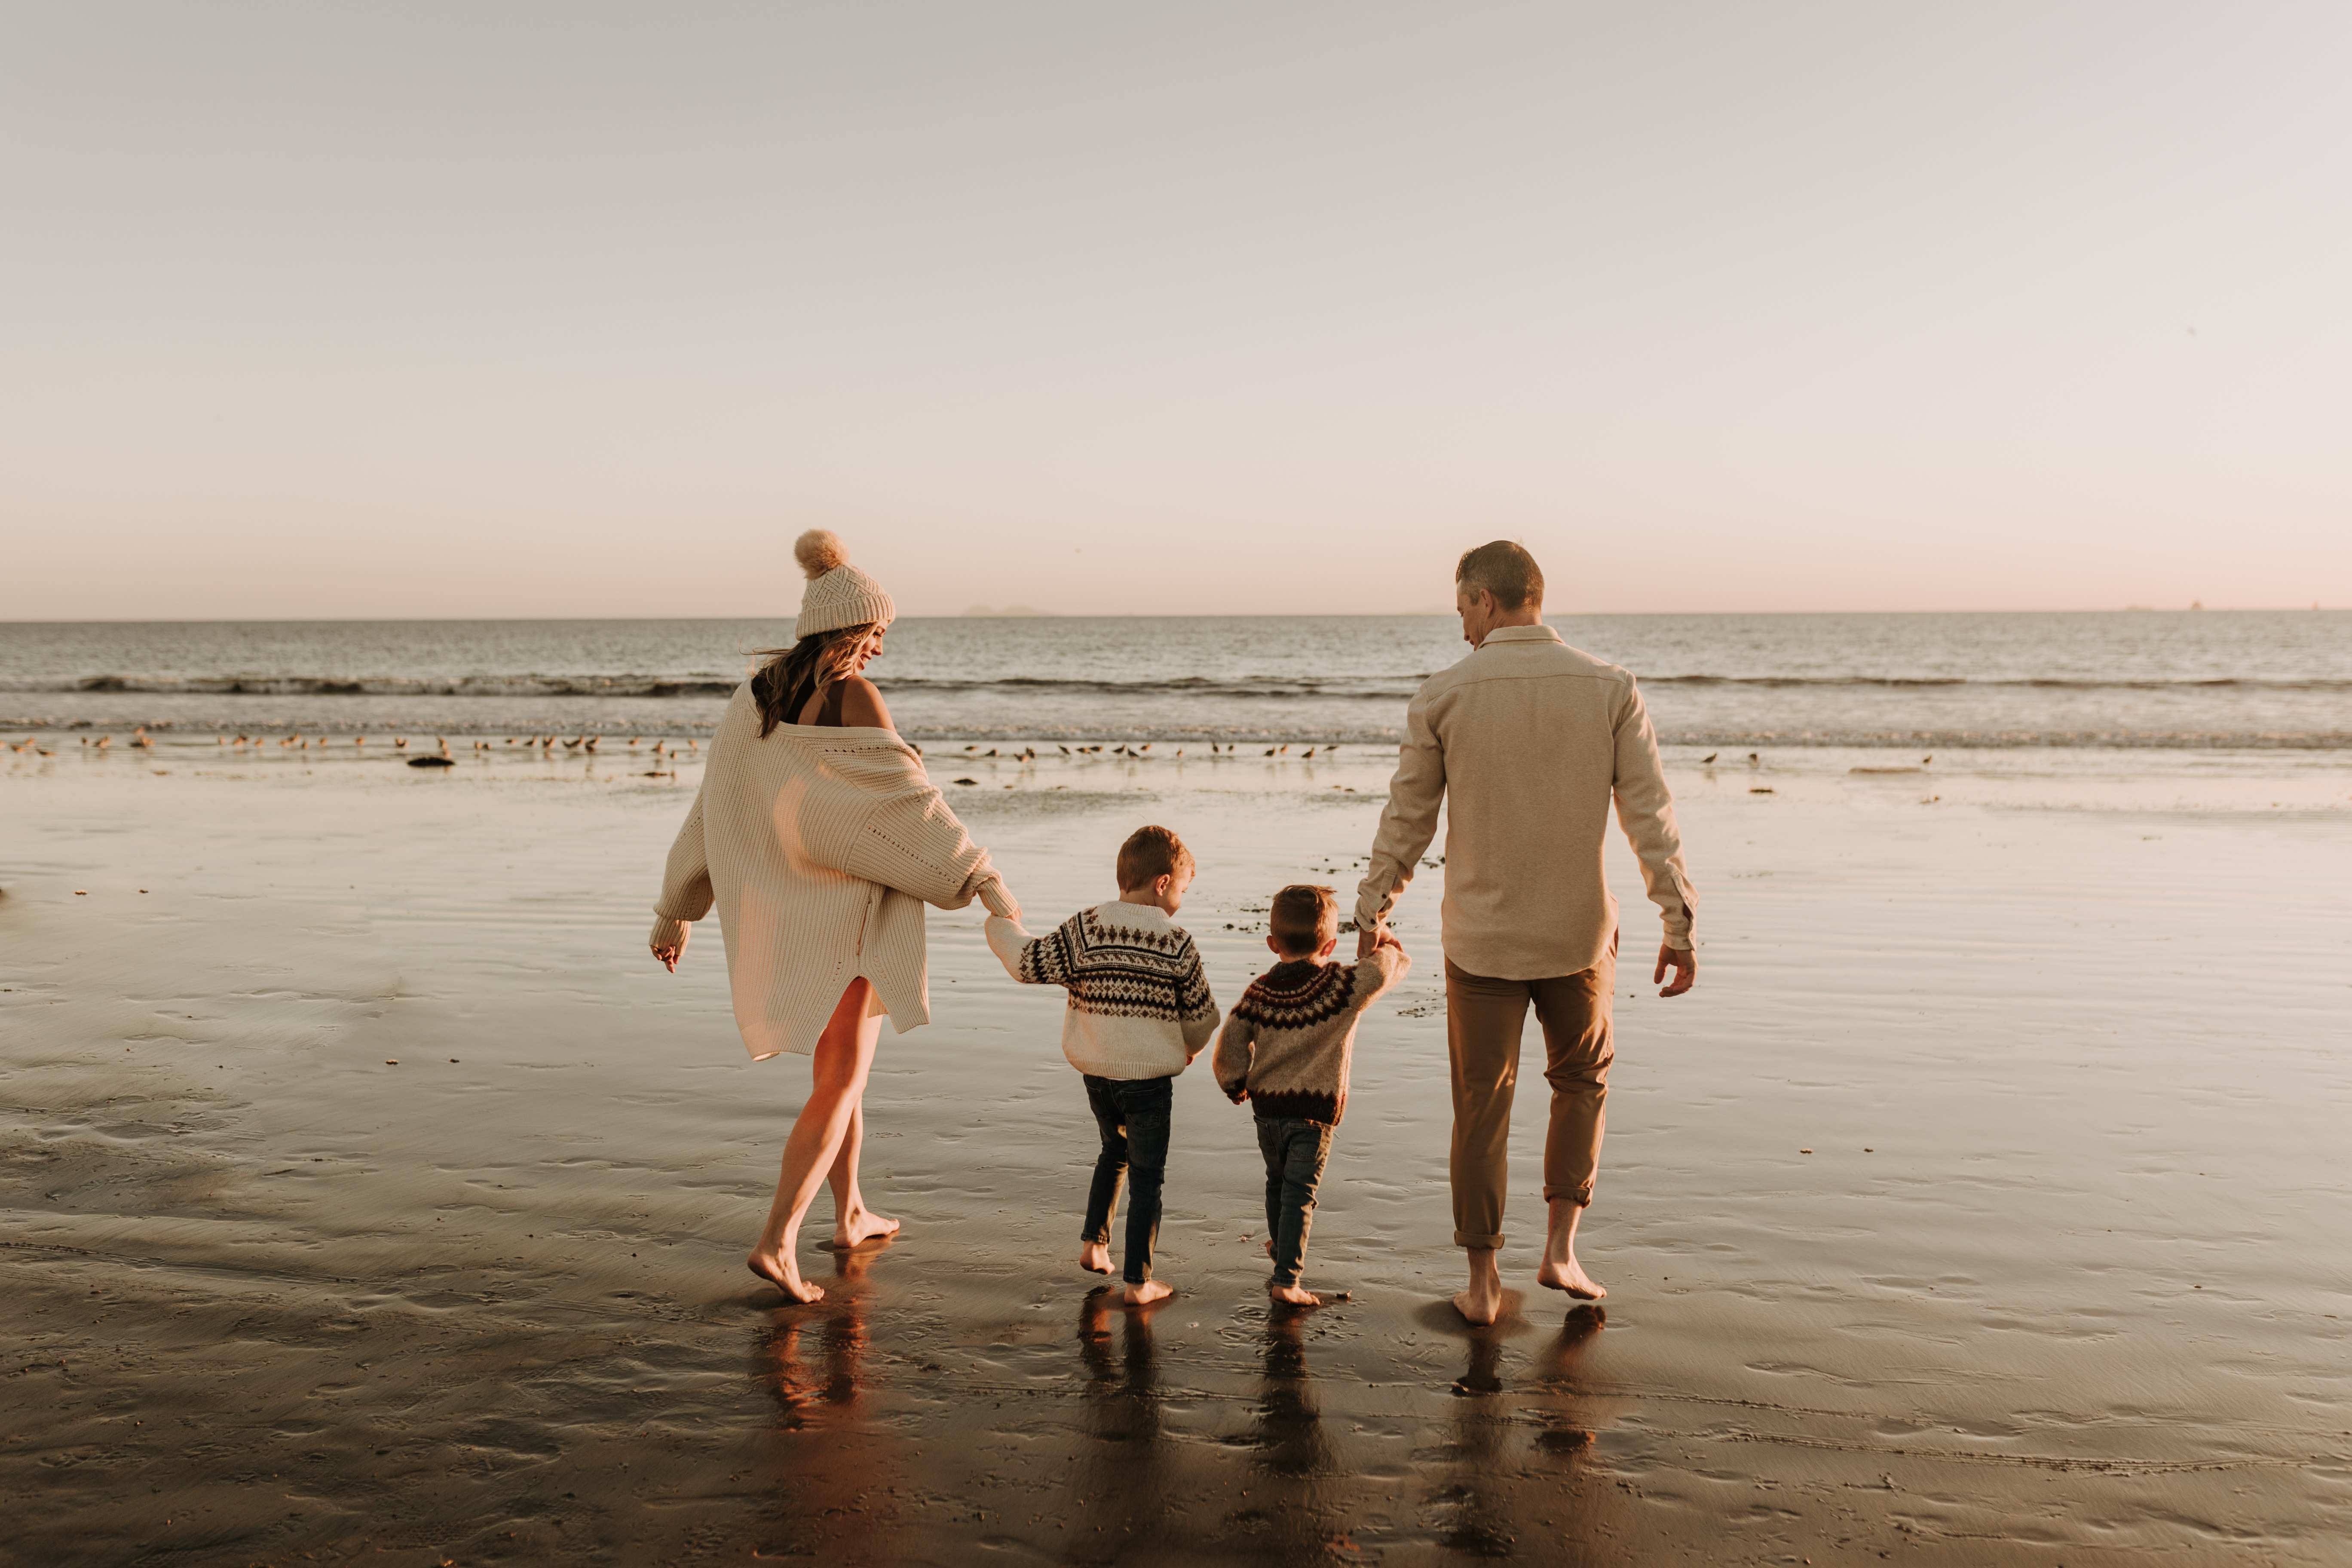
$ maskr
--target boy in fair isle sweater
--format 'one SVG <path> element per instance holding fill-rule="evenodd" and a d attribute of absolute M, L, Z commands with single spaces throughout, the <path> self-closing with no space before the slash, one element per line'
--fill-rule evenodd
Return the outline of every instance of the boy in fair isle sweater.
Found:
<path fill-rule="evenodd" d="M 1353 966 L 1329 963 L 1338 940 L 1337 901 L 1330 887 L 1294 884 L 1275 894 L 1270 911 L 1268 946 L 1281 961 L 1247 988 L 1225 1023 L 1212 1065 L 1220 1086 L 1234 1102 L 1251 1101 L 1266 1173 L 1267 1250 L 1275 1264 L 1268 1294 L 1276 1301 L 1312 1307 L 1324 1301 L 1298 1285 L 1317 1190 L 1345 1105 L 1354 1034 L 1364 1009 L 1410 971 L 1410 958 L 1384 929 L 1378 946 Z"/>
<path fill-rule="evenodd" d="M 1175 834 L 1161 826 L 1144 826 L 1129 836 L 1117 856 L 1118 899 L 1078 912 L 1045 936 L 1034 938 L 1014 921 L 991 916 L 984 928 L 992 950 L 1016 981 L 1066 986 L 1069 994 L 1062 1040 L 1065 1055 L 1082 1075 L 1101 1140 L 1082 1234 L 1081 1268 L 1108 1275 L 1109 1227 L 1123 1173 L 1132 1175 L 1124 1257 L 1124 1300 L 1134 1305 L 1171 1295 L 1171 1287 L 1151 1278 L 1172 1109 L 1172 1080 L 1208 1043 L 1219 1016 L 1192 938 L 1171 921 L 1194 874 L 1194 859 Z"/>

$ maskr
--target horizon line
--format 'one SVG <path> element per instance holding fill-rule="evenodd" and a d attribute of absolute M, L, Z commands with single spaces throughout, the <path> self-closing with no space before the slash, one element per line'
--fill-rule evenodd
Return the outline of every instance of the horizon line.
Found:
<path fill-rule="evenodd" d="M 796 611 L 772 615 L 590 616 L 572 615 L 500 615 L 282 616 L 117 616 L 42 619 L 0 616 L 0 626 L 278 625 L 453 625 L 457 624 L 730 622 L 791 620 Z M 1587 610 L 1544 611 L 1547 620 L 1649 617 L 1866 616 L 2278 614 L 2338 613 L 2351 606 L 2314 604 L 2306 605 L 2140 605 L 2033 608 L 1649 611 Z M 1406 611 L 1310 612 L 1073 613 L 1034 611 L 1013 615 L 935 614 L 898 616 L 895 621 L 1020 620 L 1289 620 L 1401 618 L 1440 619 L 1457 613 L 1449 608 Z"/>

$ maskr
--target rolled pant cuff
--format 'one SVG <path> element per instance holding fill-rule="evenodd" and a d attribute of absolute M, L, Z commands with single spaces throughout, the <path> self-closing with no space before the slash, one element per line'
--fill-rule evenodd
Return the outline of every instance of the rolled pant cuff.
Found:
<path fill-rule="evenodd" d="M 1594 1184 L 1588 1183 L 1579 1187 L 1555 1187 L 1548 1185 L 1542 1190 L 1545 1202 L 1570 1201 L 1580 1206 L 1591 1206 L 1594 1193 Z"/>
<path fill-rule="evenodd" d="M 1454 1245 L 1465 1248 L 1482 1250 L 1499 1250 L 1505 1244 L 1506 1237 L 1499 1233 L 1488 1234 L 1480 1234 L 1456 1230 L 1454 1234 Z"/>

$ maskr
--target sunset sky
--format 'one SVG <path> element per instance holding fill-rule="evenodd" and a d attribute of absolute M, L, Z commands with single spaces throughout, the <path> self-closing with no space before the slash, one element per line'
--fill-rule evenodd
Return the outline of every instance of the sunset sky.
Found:
<path fill-rule="evenodd" d="M 1561 611 L 2352 605 L 2352 7 L 2330 4 L 1069 5 L 68 4 L 0 3 L 0 573 L 8 618 L 774 615 L 798 600 L 791 536 L 831 525 L 914 615 L 1015 602 L 1068 613 L 1372 612 L 1440 607 L 1459 550 L 1503 535 L 1536 550 Z"/>

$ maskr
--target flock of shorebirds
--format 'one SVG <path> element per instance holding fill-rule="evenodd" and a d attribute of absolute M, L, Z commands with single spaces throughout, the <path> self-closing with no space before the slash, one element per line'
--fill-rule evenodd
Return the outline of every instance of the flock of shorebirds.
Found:
<path fill-rule="evenodd" d="M 1137 761 L 1177 759 L 1185 756 L 1185 749 L 1180 746 L 1156 759 L 1150 757 L 1154 743 L 1147 742 L 1135 747 L 1123 743 L 1108 745 L 1108 754 Z M 1032 745 L 1005 752 L 995 747 L 982 752 L 975 742 L 963 747 L 963 752 L 974 759 L 999 758 L 1019 761 L 1034 761 L 1041 754 Z M 1106 743 L 1076 747 L 1056 743 L 1056 750 L 1065 757 L 1078 758 L 1106 753 Z M 1312 759 L 1320 752 L 1328 755 L 1340 749 L 1334 743 L 1306 747 L 1297 754 L 1299 760 Z M 1209 743 L 1212 756 L 1238 756 L 1239 743 Z M 1293 747 L 1287 743 L 1265 749 L 1263 755 L 1268 758 L 1289 755 Z"/>

